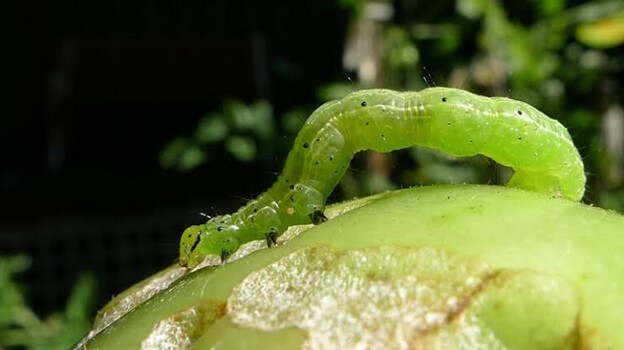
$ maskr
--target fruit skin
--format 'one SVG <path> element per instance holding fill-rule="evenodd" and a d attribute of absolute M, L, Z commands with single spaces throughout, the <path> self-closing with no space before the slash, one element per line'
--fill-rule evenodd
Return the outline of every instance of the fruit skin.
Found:
<path fill-rule="evenodd" d="M 624 217 L 618 214 L 571 201 L 507 187 L 465 185 L 447 185 L 415 188 L 392 192 L 337 205 L 328 210 L 330 221 L 306 230 L 302 234 L 275 248 L 261 250 L 221 266 L 200 269 L 179 279 L 83 344 L 88 348 L 137 348 L 159 321 L 207 301 L 217 304 L 226 303 L 234 288 L 252 273 L 302 248 L 327 246 L 340 250 L 382 246 L 431 247 L 486 263 L 493 270 L 522 270 L 555 276 L 568 282 L 578 291 L 580 307 L 577 336 L 581 345 L 588 348 L 624 348 L 624 335 L 619 329 L 624 322 L 624 255 Z M 269 333 L 228 324 L 228 316 L 215 321 L 214 327 L 230 330 L 221 332 L 225 338 L 237 332 L 236 338 L 249 342 L 248 336 L 261 338 L 263 347 L 279 343 Z M 289 339 L 294 339 L 299 331 L 289 329 Z M 122 303 L 114 299 L 108 306 L 109 310 Z M 124 294 L 126 298 L 134 292 L 129 291 Z"/>

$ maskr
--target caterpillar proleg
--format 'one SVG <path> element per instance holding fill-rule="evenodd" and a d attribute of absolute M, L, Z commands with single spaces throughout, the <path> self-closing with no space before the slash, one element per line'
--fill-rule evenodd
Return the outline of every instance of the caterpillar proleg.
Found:
<path fill-rule="evenodd" d="M 582 160 L 565 127 L 528 104 L 508 98 L 479 96 L 459 89 L 433 87 L 417 92 L 399 92 L 381 89 L 364 90 L 352 93 L 340 100 L 327 102 L 314 111 L 300 131 L 288 156 L 282 173 L 268 190 L 232 214 L 215 217 L 203 224 L 188 227 L 181 236 L 179 261 L 182 266 L 194 267 L 209 254 L 219 255 L 224 259 L 242 244 L 253 240 L 264 239 L 272 246 L 274 239 L 292 225 L 311 223 L 319 224 L 326 219 L 323 213 L 326 199 L 343 176 L 354 154 L 365 149 L 386 152 L 416 145 L 433 148 L 458 157 L 482 154 L 503 165 L 513 168 L 515 172 L 507 185 L 580 201 L 585 187 L 585 176 Z"/>

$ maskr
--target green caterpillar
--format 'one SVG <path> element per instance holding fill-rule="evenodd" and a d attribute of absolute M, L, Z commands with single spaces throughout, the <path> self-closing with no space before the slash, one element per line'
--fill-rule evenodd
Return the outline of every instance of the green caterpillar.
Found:
<path fill-rule="evenodd" d="M 204 224 L 188 227 L 181 236 L 179 264 L 193 268 L 209 254 L 220 255 L 223 261 L 242 244 L 256 239 L 266 239 L 270 247 L 274 245 L 277 236 L 293 225 L 311 223 L 318 224 L 326 220 L 323 212 L 326 199 L 343 176 L 354 154 L 365 149 L 386 152 L 416 145 L 434 148 L 459 157 L 483 154 L 502 164 L 513 168 L 515 173 L 507 185 L 580 201 L 584 191 L 585 177 L 582 160 L 566 128 L 528 104 L 507 98 L 497 97 L 488 98 L 457 89 L 435 87 L 416 92 L 398 92 L 390 90 L 364 90 L 352 93 L 340 100 L 327 102 L 313 112 L 297 136 L 282 173 L 268 190 L 232 214 L 215 217 Z"/>

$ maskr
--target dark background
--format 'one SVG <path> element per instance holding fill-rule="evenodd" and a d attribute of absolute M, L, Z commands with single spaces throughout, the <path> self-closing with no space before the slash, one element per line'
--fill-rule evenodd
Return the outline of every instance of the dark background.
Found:
<path fill-rule="evenodd" d="M 272 182 L 283 159 L 242 164 L 224 158 L 215 166 L 184 173 L 161 170 L 157 159 L 165 144 L 177 135 L 191 132 L 203 114 L 218 107 L 225 98 L 234 97 L 247 101 L 269 99 L 277 111 L 314 101 L 314 90 L 321 82 L 344 79 L 341 58 L 348 14 L 330 1 L 174 0 L 134 1 L 117 0 L 105 1 L 9 1 L 3 5 L 8 47 L 1 66 L 7 100 L 0 121 L 1 158 L 0 173 L 0 255 L 23 253 L 32 258 L 32 267 L 19 278 L 35 311 L 43 315 L 61 308 L 80 271 L 94 271 L 98 284 L 98 306 L 139 280 L 175 262 L 179 234 L 184 227 L 206 220 L 197 212 L 228 212 L 262 191 Z"/>
<path fill-rule="evenodd" d="M 92 312 L 88 309 L 90 288 L 72 288 L 83 272 L 92 271 L 98 284 L 95 308 L 136 282 L 176 261 L 179 235 L 185 227 L 207 220 L 199 213 L 216 214 L 228 213 L 266 189 L 276 178 L 299 124 L 286 123 L 294 110 L 300 123 L 319 104 L 362 87 L 381 87 L 417 91 L 432 85 L 455 87 L 488 96 L 506 96 L 529 103 L 567 126 L 582 156 L 588 179 L 583 202 L 624 213 L 624 23 L 624 2 L 616 0 L 392 0 L 382 4 L 367 0 L 141 0 L 10 0 L 0 4 L 0 22 L 6 48 L 0 58 L 3 103 L 0 115 L 0 289 L 0 336 L 22 329 L 20 344 L 46 343 L 62 330 L 46 317 L 46 324 L 23 325 L 8 317 L 9 333 L 3 333 L 3 306 L 12 294 L 27 298 L 14 308 L 25 311 L 29 303 L 39 318 L 63 311 L 67 300 L 77 299 L 75 308 L 85 309 L 78 321 L 87 328 Z M 455 160 L 427 149 L 416 147 L 388 154 L 360 153 L 338 187 L 339 200 L 407 186 L 449 182 L 501 184 L 511 172 L 482 157 Z M 230 121 L 244 113 L 257 124 L 230 130 L 219 142 L 199 141 L 198 132 L 205 121 Z M 173 158 L 174 166 L 193 147 L 209 160 L 191 164 L 188 171 L 164 170 L 163 156 L 178 139 L 189 140 Z M 246 161 L 226 146 L 228 141 L 249 137 L 260 150 Z M 32 259 L 32 266 L 7 268 L 9 257 L 19 253 Z M 367 76 L 364 68 L 372 66 L 378 74 Z M 67 311 L 65 327 L 75 328 Z M 45 336 L 31 336 L 40 327 Z"/>

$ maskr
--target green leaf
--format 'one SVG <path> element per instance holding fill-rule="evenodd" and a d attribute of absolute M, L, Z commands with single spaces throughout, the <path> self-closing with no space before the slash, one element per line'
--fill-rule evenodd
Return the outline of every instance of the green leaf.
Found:
<path fill-rule="evenodd" d="M 7 257 L 0 257 L 0 287 L 0 329 L 8 326 L 16 322 L 16 318 L 20 311 L 27 307 L 21 291 L 19 287 L 14 281 L 14 276 L 26 270 L 30 265 L 30 259 L 22 255 Z"/>
<path fill-rule="evenodd" d="M 226 141 L 225 147 L 234 157 L 240 161 L 244 162 L 248 162 L 254 160 L 256 156 L 257 152 L 255 143 L 252 138 L 247 137 L 235 136 L 230 136 Z"/>
<path fill-rule="evenodd" d="M 65 311 L 65 316 L 68 320 L 75 321 L 80 321 L 89 320 L 92 315 L 91 310 L 95 302 L 96 290 L 96 280 L 93 273 L 82 273 L 79 277 L 68 299 Z"/>
<path fill-rule="evenodd" d="M 204 163 L 208 159 L 208 154 L 201 148 L 195 144 L 194 140 L 188 138 L 180 137 L 170 142 L 162 153 L 160 159 L 161 167 L 168 169 L 174 168 L 183 171 L 187 171 L 196 167 Z"/>
<path fill-rule="evenodd" d="M 228 127 L 225 121 L 222 116 L 215 114 L 203 118 L 200 122 L 197 129 L 196 134 L 196 138 L 199 143 L 204 144 L 209 143 L 213 143 L 218 141 L 222 141 L 227 135 L 228 131 Z"/>
<path fill-rule="evenodd" d="M 602 19 L 596 22 L 579 25 L 576 30 L 576 38 L 582 43 L 588 46 L 596 48 L 612 48 L 624 44 L 624 13 L 618 13 Z"/>

